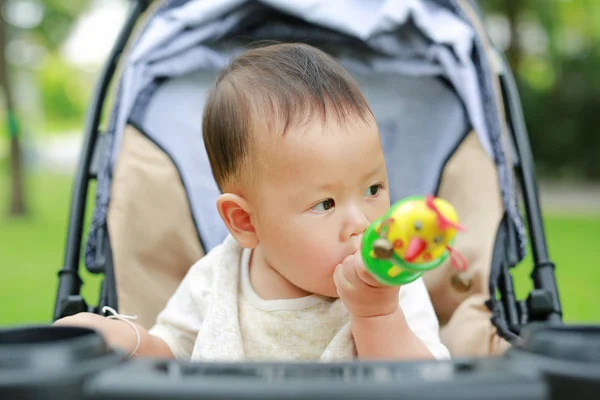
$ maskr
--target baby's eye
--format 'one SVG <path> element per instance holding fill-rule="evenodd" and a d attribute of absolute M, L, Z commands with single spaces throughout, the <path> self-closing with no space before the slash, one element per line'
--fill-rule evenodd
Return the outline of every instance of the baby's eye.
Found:
<path fill-rule="evenodd" d="M 381 188 L 381 184 L 376 184 L 371 186 L 370 186 L 365 193 L 366 197 L 371 197 L 376 196 L 379 192 Z"/>
<path fill-rule="evenodd" d="M 315 205 L 311 208 L 313 211 L 320 212 L 325 212 L 335 207 L 335 203 L 333 199 L 327 199 Z"/>

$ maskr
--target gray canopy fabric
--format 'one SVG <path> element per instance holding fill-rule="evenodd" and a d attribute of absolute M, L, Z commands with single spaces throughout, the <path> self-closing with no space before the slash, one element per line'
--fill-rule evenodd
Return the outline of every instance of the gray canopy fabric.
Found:
<path fill-rule="evenodd" d="M 127 57 L 106 134 L 110 154 L 103 161 L 98 178 L 96 203 L 86 249 L 86 265 L 93 265 L 99 230 L 105 223 L 110 198 L 111 172 L 118 155 L 125 124 L 133 123 L 167 152 L 178 168 L 189 197 L 195 223 L 206 250 L 210 250 L 224 239 L 226 231 L 214 207 L 219 193 L 212 175 L 202 140 L 201 117 L 205 94 L 219 70 L 245 48 L 233 39 L 251 30 L 260 38 L 287 38 L 300 20 L 304 22 L 303 31 L 321 37 L 321 43 L 336 42 L 334 56 L 354 75 L 371 105 L 379 125 L 390 177 L 392 201 L 408 195 L 431 193 L 436 190 L 443 165 L 471 127 L 476 131 L 481 145 L 496 162 L 504 203 L 517 228 L 520 259 L 525 255 L 524 228 L 516 207 L 510 172 L 500 140 L 500 122 L 492 86 L 491 66 L 487 64 L 480 41 L 457 1 L 395 0 L 218 0 L 180 0 L 167 2 L 148 23 Z M 292 24 L 286 17 L 296 18 Z"/>

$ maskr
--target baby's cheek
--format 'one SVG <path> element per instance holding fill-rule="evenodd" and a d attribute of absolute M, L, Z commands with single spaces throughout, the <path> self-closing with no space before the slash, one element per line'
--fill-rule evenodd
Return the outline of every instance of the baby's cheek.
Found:
<path fill-rule="evenodd" d="M 335 242 L 336 235 L 328 230 L 328 226 L 318 225 L 316 227 L 314 221 L 310 220 L 288 225 L 289 230 L 286 239 L 289 257 L 292 257 L 296 265 L 301 264 L 303 270 L 310 270 L 312 275 L 326 276 L 328 273 L 332 273 L 336 265 L 341 262 L 339 244 Z"/>
<path fill-rule="evenodd" d="M 338 264 L 344 259 L 340 257 L 339 250 L 334 243 L 331 243 L 324 240 L 317 240 L 311 241 L 306 244 L 304 255 L 306 262 L 318 269 L 320 273 L 325 275 L 332 274 L 337 264 Z"/>

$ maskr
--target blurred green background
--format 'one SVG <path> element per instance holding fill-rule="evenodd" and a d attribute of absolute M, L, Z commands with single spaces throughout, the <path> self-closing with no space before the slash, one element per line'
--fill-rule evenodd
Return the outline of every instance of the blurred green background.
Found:
<path fill-rule="evenodd" d="M 79 151 L 84 114 L 100 67 L 122 23 L 128 4 L 127 0 L 2 0 L 1 4 L 0 71 L 0 122 L 4 128 L 0 138 L 0 303 L 0 326 L 50 321 L 57 287 L 57 274 L 63 259 L 74 165 Z M 600 138 L 597 125 L 600 97 L 600 3 L 594 0 L 485 0 L 480 2 L 486 12 L 486 25 L 493 41 L 507 54 L 518 81 L 539 177 L 550 255 L 556 263 L 559 287 L 566 321 L 600 322 L 600 270 L 594 250 L 600 236 Z M 514 273 L 518 295 L 525 296 L 531 286 L 529 276 L 531 261 L 529 256 Z M 93 303 L 97 298 L 100 278 L 84 273 L 84 293 Z M 21 168 L 15 176 L 10 162 L 15 143 L 19 143 Z M 22 183 L 22 190 L 14 184 L 15 180 Z"/>

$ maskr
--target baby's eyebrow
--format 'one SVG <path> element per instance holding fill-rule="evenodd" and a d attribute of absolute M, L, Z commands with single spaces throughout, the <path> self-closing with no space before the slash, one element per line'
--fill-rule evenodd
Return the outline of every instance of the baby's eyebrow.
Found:
<path fill-rule="evenodd" d="M 368 172 L 363 176 L 363 180 L 366 180 L 374 176 L 375 175 L 384 167 L 385 163 L 386 162 L 382 161 L 374 168 Z"/>
<path fill-rule="evenodd" d="M 340 183 L 338 182 L 324 182 L 326 183 L 321 183 L 316 186 L 316 190 L 320 192 L 322 191 L 326 192 L 335 190 L 336 188 L 340 186 Z"/>
<path fill-rule="evenodd" d="M 316 184 L 314 187 L 316 192 L 330 192 L 334 191 L 342 186 L 344 186 L 344 182 L 335 182 L 324 182 Z M 372 178 L 375 175 L 379 173 L 386 163 L 380 162 L 376 167 L 370 170 L 360 178 L 360 182 L 362 182 Z"/>

